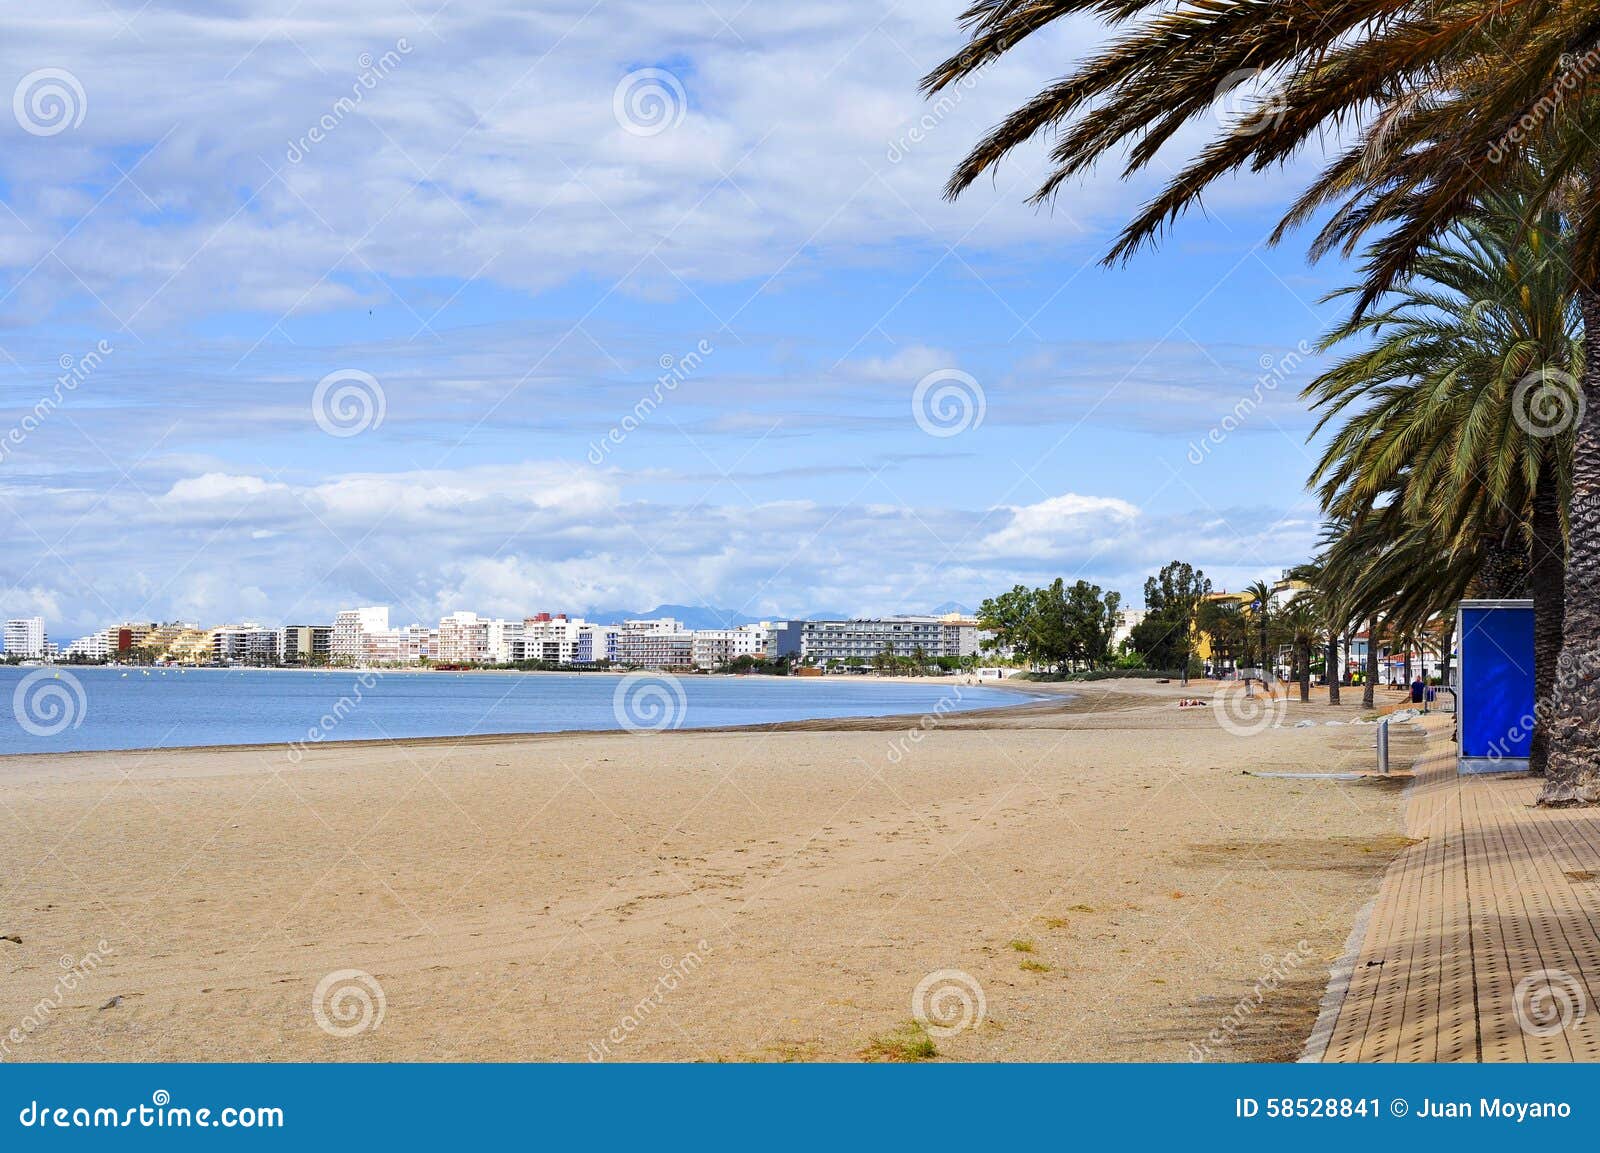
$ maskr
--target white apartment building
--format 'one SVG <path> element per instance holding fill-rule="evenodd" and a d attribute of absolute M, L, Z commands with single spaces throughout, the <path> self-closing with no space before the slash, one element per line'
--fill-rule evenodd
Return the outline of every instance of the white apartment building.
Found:
<path fill-rule="evenodd" d="M 494 619 L 485 622 L 485 644 L 486 660 L 492 663 L 502 664 L 509 663 L 516 659 L 514 653 L 522 638 L 525 626 L 524 622 Z"/>
<path fill-rule="evenodd" d="M 488 659 L 488 622 L 473 611 L 458 611 L 441 619 L 438 627 L 439 647 L 438 660 L 447 663 L 466 663 L 483 662 Z"/>
<path fill-rule="evenodd" d="M 697 630 L 692 633 L 691 652 L 692 663 L 698 668 L 709 669 L 725 665 L 734 659 L 737 630 L 733 629 Z"/>
<path fill-rule="evenodd" d="M 364 636 L 390 631 L 388 606 L 371 606 L 361 608 L 342 610 L 335 617 L 330 645 L 331 656 L 336 660 L 357 663 L 363 661 Z"/>
<path fill-rule="evenodd" d="M 9 619 L 4 623 L 3 648 L 6 655 L 32 660 L 42 659 L 49 654 L 49 644 L 43 617 Z"/>
<path fill-rule="evenodd" d="M 389 629 L 363 634 L 360 663 L 369 666 L 419 663 L 425 660 L 437 660 L 440 647 L 439 630 L 421 625 L 414 625 L 400 629 Z"/>
<path fill-rule="evenodd" d="M 960 656 L 960 629 L 954 625 L 948 634 L 943 618 L 927 616 L 801 621 L 801 656 L 809 663 L 822 664 L 870 663 L 872 658 L 886 651 L 897 657 L 909 657 L 919 650 L 927 660 L 943 656 Z"/>
<path fill-rule="evenodd" d="M 654 668 L 688 667 L 693 664 L 694 633 L 684 628 L 683 623 L 673 618 L 625 620 L 617 637 L 616 660 L 623 664 Z"/>
<path fill-rule="evenodd" d="M 277 660 L 279 635 L 277 630 L 251 623 L 238 625 L 224 625 L 211 630 L 211 659 L 218 664 L 263 666 L 275 664 Z"/>

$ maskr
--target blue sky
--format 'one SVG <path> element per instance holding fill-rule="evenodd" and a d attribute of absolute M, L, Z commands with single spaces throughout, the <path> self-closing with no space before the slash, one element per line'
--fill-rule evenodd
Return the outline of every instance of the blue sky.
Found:
<path fill-rule="evenodd" d="M 1337 263 L 1307 268 L 1299 241 L 1274 251 L 1262 243 L 1303 167 L 1224 187 L 1132 266 L 1106 271 L 1094 262 L 1150 181 L 1121 184 L 1110 169 L 1070 188 L 1051 210 L 1028 207 L 1046 145 L 1031 146 L 952 206 L 939 193 L 951 165 L 990 124 L 1095 43 L 1091 26 L 1061 27 L 931 107 L 916 92 L 919 75 L 959 44 L 956 3 L 609 3 L 454 0 L 450 3 L 64 0 L 11 17 L 0 55 L 0 235 L 0 614 L 43 614 L 60 638 L 122 619 L 324 620 L 340 605 L 387 602 L 402 621 L 463 607 L 502 615 L 684 602 L 763 614 L 918 611 L 1061 575 L 1120 589 L 1136 604 L 1145 574 L 1178 557 L 1232 586 L 1303 560 L 1316 535 L 1306 411 L 1295 397 L 1318 363 L 1305 353 L 1336 315 L 1317 300 L 1342 281 Z M 1222 108 L 1168 149 L 1173 163 L 1230 115 Z M 1197 452 L 1246 396 L 1261 404 Z"/>

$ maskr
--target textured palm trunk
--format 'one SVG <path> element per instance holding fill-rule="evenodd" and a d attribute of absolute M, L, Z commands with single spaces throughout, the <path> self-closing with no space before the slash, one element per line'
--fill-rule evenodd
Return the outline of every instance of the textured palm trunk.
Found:
<path fill-rule="evenodd" d="M 1309 642 L 1301 642 L 1297 647 L 1297 659 L 1299 678 L 1300 699 L 1302 703 L 1308 703 L 1310 698 L 1310 666 L 1311 646 Z"/>
<path fill-rule="evenodd" d="M 1478 578 L 1480 596 L 1492 599 L 1520 598 L 1526 595 L 1528 583 L 1528 556 L 1525 549 L 1509 544 L 1503 534 L 1495 534 L 1484 538 L 1480 551 L 1481 560 Z"/>
<path fill-rule="evenodd" d="M 1351 656 L 1353 630 L 1345 632 L 1343 639 L 1343 663 L 1341 671 L 1341 682 L 1346 685 L 1353 684 L 1353 675 L 1354 671 Z"/>
<path fill-rule="evenodd" d="M 1530 588 L 1535 614 L 1535 673 L 1536 695 L 1535 725 L 1530 756 L 1530 770 L 1537 774 L 1546 773 L 1551 747 L 1550 724 L 1559 663 L 1563 643 L 1565 613 L 1563 583 L 1566 564 L 1566 543 L 1562 531 L 1558 474 L 1553 444 L 1548 446 L 1540 465 L 1533 507 L 1533 541 L 1530 562 Z"/>
<path fill-rule="evenodd" d="M 1369 621 L 1369 636 L 1366 653 L 1362 701 L 1362 707 L 1369 710 L 1375 707 L 1375 690 L 1379 667 L 1378 652 L 1378 622 L 1376 616 Z"/>
<path fill-rule="evenodd" d="M 1331 630 L 1328 637 L 1325 654 L 1325 675 L 1329 688 L 1329 705 L 1340 705 L 1340 683 L 1342 672 L 1339 666 L 1339 633 L 1335 630 Z"/>
<path fill-rule="evenodd" d="M 1572 489 L 1569 516 L 1570 542 L 1564 579 L 1564 637 L 1558 675 L 1554 678 L 1549 730 L 1549 748 L 1545 784 L 1538 804 L 1559 807 L 1600 804 L 1600 648 L 1600 530 L 1600 292 L 1580 285 L 1577 296 L 1584 323 L 1587 352 L 1582 385 L 1585 408 L 1578 429 L 1572 466 Z"/>

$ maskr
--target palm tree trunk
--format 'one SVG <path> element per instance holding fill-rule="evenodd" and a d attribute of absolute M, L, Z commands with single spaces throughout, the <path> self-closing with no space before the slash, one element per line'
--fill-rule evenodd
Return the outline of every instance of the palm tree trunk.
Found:
<path fill-rule="evenodd" d="M 1564 577 L 1564 640 L 1560 660 L 1563 672 L 1554 679 L 1545 784 L 1538 802 L 1541 806 L 1559 807 L 1600 804 L 1600 688 L 1594 644 L 1600 633 L 1600 292 L 1581 281 L 1576 294 L 1584 322 L 1586 350 L 1582 388 L 1586 405 L 1578 429 L 1572 464 L 1572 490 L 1569 514 L 1570 546 Z"/>
<path fill-rule="evenodd" d="M 1362 707 L 1369 710 L 1375 707 L 1375 688 L 1378 675 L 1378 620 L 1376 616 L 1369 619 L 1369 636 L 1366 653 L 1362 701 Z"/>
<path fill-rule="evenodd" d="M 1552 445 L 1546 444 L 1540 467 L 1533 505 L 1533 539 L 1530 563 L 1530 590 L 1534 601 L 1535 639 L 1535 724 L 1530 755 L 1531 772 L 1545 774 L 1550 756 L 1550 717 L 1564 635 L 1563 582 L 1566 564 L 1566 544 L 1562 530 L 1558 473 Z"/>
<path fill-rule="evenodd" d="M 1330 630 L 1327 641 L 1325 653 L 1325 676 L 1329 689 L 1329 705 L 1340 705 L 1340 681 L 1341 671 L 1339 665 L 1339 635 L 1337 630 Z"/>
<path fill-rule="evenodd" d="M 1303 642 L 1297 645 L 1297 662 L 1299 666 L 1299 679 L 1300 699 L 1302 703 L 1308 703 L 1310 698 L 1310 663 L 1311 647 L 1309 642 Z"/>
<path fill-rule="evenodd" d="M 1492 599 L 1519 598 L 1526 595 L 1528 580 L 1528 560 L 1526 551 L 1508 543 L 1502 532 L 1484 538 L 1481 550 L 1481 565 L 1479 575 L 1480 595 Z"/>
<path fill-rule="evenodd" d="M 1343 664 L 1341 670 L 1341 683 L 1348 685 L 1353 684 L 1353 666 L 1351 656 L 1353 628 L 1346 630 L 1343 639 Z"/>

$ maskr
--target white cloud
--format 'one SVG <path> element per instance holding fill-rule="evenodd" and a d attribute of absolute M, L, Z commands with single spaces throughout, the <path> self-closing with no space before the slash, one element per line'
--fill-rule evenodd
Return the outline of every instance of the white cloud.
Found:
<path fill-rule="evenodd" d="M 1069 493 L 1030 505 L 1009 507 L 1010 518 L 1003 528 L 988 535 L 983 542 L 982 548 L 1001 557 L 1041 558 L 1090 554 L 1104 548 L 1107 541 L 1127 533 L 1141 513 L 1136 506 L 1120 498 L 1088 496 Z"/>

